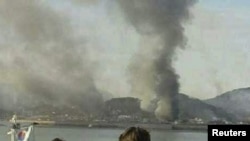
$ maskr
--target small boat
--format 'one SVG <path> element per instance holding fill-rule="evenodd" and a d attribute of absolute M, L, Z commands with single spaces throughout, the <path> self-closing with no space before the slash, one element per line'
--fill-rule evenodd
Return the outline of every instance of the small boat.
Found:
<path fill-rule="evenodd" d="M 23 125 L 22 127 L 20 123 L 17 123 L 17 116 L 15 115 L 13 115 L 12 120 L 11 118 L 10 122 L 12 125 L 11 129 L 10 130 L 7 134 L 10 135 L 10 140 L 13 141 L 35 141 L 34 134 L 34 125 L 37 123 L 28 124 L 30 125 Z"/>

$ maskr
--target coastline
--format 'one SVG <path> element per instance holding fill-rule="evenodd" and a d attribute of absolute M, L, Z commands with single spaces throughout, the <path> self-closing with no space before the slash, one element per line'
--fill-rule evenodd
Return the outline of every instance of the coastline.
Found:
<path fill-rule="evenodd" d="M 135 126 L 139 126 L 145 128 L 149 130 L 164 130 L 183 131 L 193 131 L 206 132 L 207 130 L 207 125 L 205 124 L 180 124 L 160 123 L 144 123 L 126 122 L 122 122 L 118 123 L 114 122 L 110 123 L 112 122 L 65 122 L 49 121 L 45 121 L 27 120 L 17 120 L 17 122 L 23 124 L 21 123 L 29 124 L 36 123 L 36 125 L 34 126 L 41 127 L 70 127 L 89 128 L 101 128 L 120 129 L 125 129 L 128 127 Z"/>

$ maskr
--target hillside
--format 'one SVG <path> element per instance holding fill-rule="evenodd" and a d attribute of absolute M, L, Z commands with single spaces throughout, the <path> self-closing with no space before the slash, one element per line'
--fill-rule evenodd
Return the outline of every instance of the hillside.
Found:
<path fill-rule="evenodd" d="M 225 93 L 221 95 L 211 99 L 205 100 L 205 102 L 209 104 L 220 108 L 227 112 L 232 114 L 236 116 L 238 120 L 246 120 L 250 118 L 250 88 L 243 88 L 239 89 L 236 89 Z"/>
<path fill-rule="evenodd" d="M 230 96 L 228 98 L 228 94 L 223 95 L 214 99 L 207 100 L 205 102 L 201 100 L 189 97 L 183 94 L 179 94 L 179 115 L 180 119 L 184 120 L 189 119 L 200 118 L 206 121 L 209 121 L 219 119 L 224 119 L 230 121 L 235 121 L 236 118 L 234 117 L 235 113 L 231 111 L 232 107 L 228 109 L 223 107 L 229 107 L 233 105 L 229 105 L 232 103 L 228 99 L 236 100 L 237 99 Z M 140 100 L 135 98 L 128 98 L 113 98 L 105 102 L 105 106 L 99 108 L 103 111 L 96 115 L 99 118 L 104 118 L 110 120 L 115 120 L 122 116 L 127 115 L 131 115 L 132 119 L 136 121 L 146 117 L 153 121 L 155 120 L 154 113 L 143 112 L 140 108 Z M 48 105 L 44 105 L 33 109 L 17 109 L 17 114 L 25 116 L 34 115 L 49 115 L 53 118 L 66 118 L 63 120 L 67 120 L 69 118 L 77 116 L 77 117 L 88 116 L 78 107 L 56 107 Z M 232 106 L 235 108 L 239 107 L 245 107 L 239 111 L 245 111 L 242 113 L 250 113 L 247 108 L 249 104 L 250 107 L 250 98 L 248 103 L 244 102 L 239 105 L 237 101 L 232 102 L 238 106 Z M 9 117 L 9 112 L 0 110 L 0 118 Z M 247 98 L 240 96 L 238 101 L 248 100 Z M 66 116 L 60 117 L 63 115 L 71 115 L 68 117 L 64 117 Z M 239 110 L 234 110 L 237 112 Z"/>
<path fill-rule="evenodd" d="M 220 119 L 225 119 L 229 121 L 234 121 L 235 119 L 235 117 L 222 109 L 208 104 L 198 99 L 193 98 L 186 96 L 188 95 L 180 94 L 179 97 L 180 115 L 180 119 L 188 119 L 197 117 L 207 121 L 215 120 Z"/>

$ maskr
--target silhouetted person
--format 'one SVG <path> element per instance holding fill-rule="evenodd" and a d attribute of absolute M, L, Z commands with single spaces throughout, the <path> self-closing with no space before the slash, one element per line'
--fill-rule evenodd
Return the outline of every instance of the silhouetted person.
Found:
<path fill-rule="evenodd" d="M 120 135 L 119 140 L 120 141 L 149 141 L 151 140 L 150 133 L 146 130 L 142 128 L 138 127 L 131 127 L 127 129 Z"/>
<path fill-rule="evenodd" d="M 51 141 L 65 141 L 59 138 L 56 138 Z"/>

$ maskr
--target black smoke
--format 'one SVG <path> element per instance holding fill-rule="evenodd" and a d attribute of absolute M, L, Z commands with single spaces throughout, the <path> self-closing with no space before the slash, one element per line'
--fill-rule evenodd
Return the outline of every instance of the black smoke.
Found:
<path fill-rule="evenodd" d="M 184 47 L 186 39 L 183 34 L 184 29 L 182 25 L 184 21 L 188 20 L 190 16 L 189 11 L 189 7 L 193 5 L 195 1 L 193 0 L 118 0 L 120 6 L 124 12 L 127 19 L 143 37 L 143 42 L 139 49 L 130 66 L 129 71 L 131 75 L 132 93 L 140 97 L 144 100 L 146 100 L 146 105 L 148 105 L 154 96 L 159 100 L 157 108 L 155 112 L 158 117 L 166 119 L 174 119 L 178 118 L 178 102 L 177 97 L 179 90 L 178 75 L 176 74 L 172 64 L 176 49 L 180 47 Z"/>

